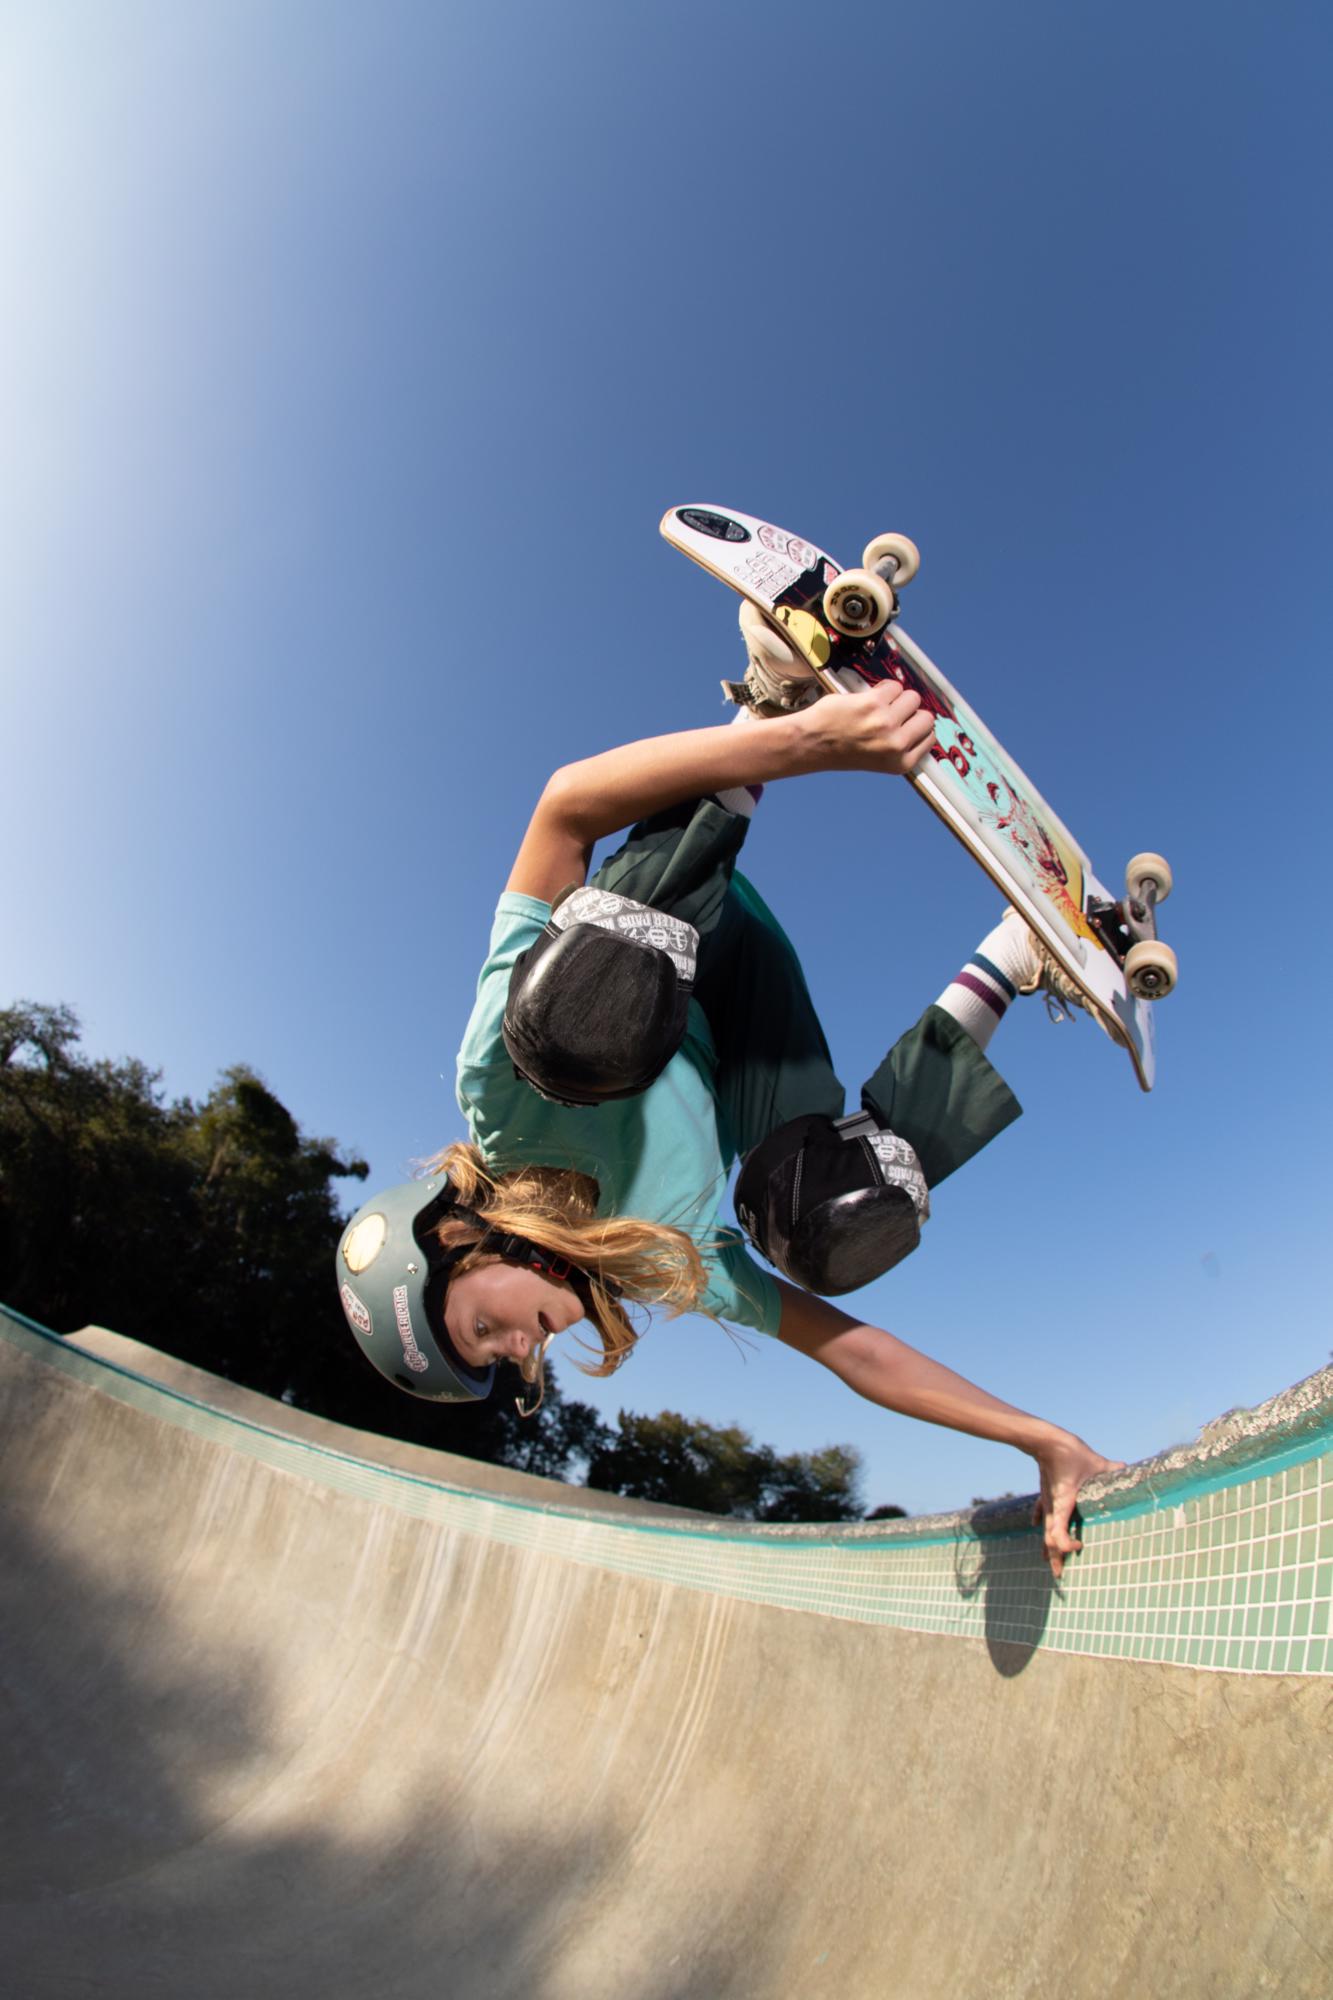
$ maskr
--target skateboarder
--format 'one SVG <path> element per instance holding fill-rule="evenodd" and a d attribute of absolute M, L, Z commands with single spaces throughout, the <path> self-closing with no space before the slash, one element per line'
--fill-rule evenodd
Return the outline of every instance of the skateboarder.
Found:
<path fill-rule="evenodd" d="M 862 1286 L 915 1249 L 933 1188 L 1020 1114 L 985 1050 L 1014 995 L 1043 988 L 1069 998 L 1026 924 L 1001 922 L 869 1078 L 850 1119 L 795 951 L 736 861 L 764 783 L 820 770 L 908 771 L 933 742 L 933 722 L 914 691 L 889 683 L 834 699 L 810 699 L 806 666 L 747 606 L 741 609 L 753 703 L 730 723 L 625 745 L 556 771 L 535 807 L 500 903 L 458 1065 L 458 1096 L 471 1136 L 440 1154 L 431 1177 L 371 1198 L 350 1222 L 337 1252 L 341 1298 L 354 1335 L 380 1371 L 413 1393 L 450 1401 L 488 1394 L 497 1362 L 512 1359 L 539 1392 L 548 1340 L 587 1318 L 603 1351 L 591 1374 L 612 1373 L 636 1343 L 628 1305 L 693 1311 L 776 1335 L 880 1406 L 1019 1447 L 1037 1460 L 1045 1553 L 1057 1578 L 1077 1542 L 1069 1524 L 1081 1484 L 1113 1465 L 1068 1431 L 1017 1410 L 825 1297 Z M 720 1216 L 730 1168 L 740 1158 L 736 1211 L 750 1242 L 780 1275 L 763 1270 Z M 626 827 L 625 843 L 586 883 L 593 843 Z M 849 929 L 881 920 L 849 887 Z"/>

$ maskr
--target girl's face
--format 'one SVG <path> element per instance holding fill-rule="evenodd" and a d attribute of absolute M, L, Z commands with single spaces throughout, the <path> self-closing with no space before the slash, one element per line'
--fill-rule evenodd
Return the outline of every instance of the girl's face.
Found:
<path fill-rule="evenodd" d="M 482 1369 L 499 1360 L 525 1361 L 550 1333 L 563 1333 L 584 1317 L 583 1306 L 569 1283 L 548 1277 L 533 1269 L 490 1258 L 449 1282 L 443 1317 L 450 1339 L 465 1363 Z"/>

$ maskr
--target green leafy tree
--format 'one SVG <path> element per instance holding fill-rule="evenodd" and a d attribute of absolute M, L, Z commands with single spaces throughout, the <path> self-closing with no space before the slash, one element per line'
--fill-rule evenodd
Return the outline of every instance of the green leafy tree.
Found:
<path fill-rule="evenodd" d="M 618 1432 L 589 1464 L 588 1484 L 598 1489 L 718 1514 L 752 1519 L 759 1493 L 751 1437 L 738 1427 L 719 1428 L 668 1410 L 652 1417 L 622 1410 L 618 1414 Z"/>
<path fill-rule="evenodd" d="M 835 1446 L 822 1451 L 781 1456 L 768 1447 L 755 1445 L 749 1434 L 737 1426 L 718 1427 L 668 1410 L 655 1417 L 620 1411 L 616 1436 L 589 1461 L 588 1484 L 600 1489 L 742 1519 L 779 1522 L 859 1519 L 861 1510 L 856 1490 L 860 1472 L 860 1456 L 849 1447 Z"/>
<path fill-rule="evenodd" d="M 20 1006 L 0 1012 L 0 1283 L 7 1301 L 61 1331 L 133 1309 L 143 1291 L 143 1269 L 189 1253 L 190 1175 L 181 1147 L 185 1110 L 162 1105 L 156 1075 L 139 1062 L 88 1062 L 77 1054 L 78 1020 L 67 1007 Z"/>
<path fill-rule="evenodd" d="M 818 1451 L 777 1456 L 764 1450 L 769 1463 L 756 1519 L 773 1522 L 825 1522 L 859 1519 L 863 1511 L 859 1491 L 862 1462 L 859 1453 L 849 1446 L 833 1445 Z"/>

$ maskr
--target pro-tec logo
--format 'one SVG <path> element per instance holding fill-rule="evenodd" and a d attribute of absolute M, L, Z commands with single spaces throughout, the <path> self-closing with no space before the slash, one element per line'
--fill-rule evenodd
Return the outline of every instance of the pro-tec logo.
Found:
<path fill-rule="evenodd" d="M 407 1286 L 401 1285 L 394 1288 L 392 1294 L 397 1329 L 407 1365 L 413 1372 L 422 1373 L 428 1369 L 430 1363 L 417 1344 L 412 1328 L 407 1299 Z"/>
<path fill-rule="evenodd" d="M 345 1281 L 340 1286 L 340 1297 L 346 1316 L 354 1331 L 366 1337 L 370 1336 L 372 1332 L 371 1315 L 364 1304 Z"/>

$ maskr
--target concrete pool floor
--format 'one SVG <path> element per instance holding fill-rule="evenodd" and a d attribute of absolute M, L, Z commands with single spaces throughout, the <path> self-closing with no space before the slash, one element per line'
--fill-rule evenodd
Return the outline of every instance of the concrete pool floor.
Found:
<path fill-rule="evenodd" d="M 5 1780 L 0 1808 L 0 1962 L 15 2000 L 258 1995 L 474 2000 L 788 2000 L 1144 2000 L 1144 1996 L 1319 1996 L 1333 1992 L 1327 1673 L 1226 1672 L 1056 1650 L 1044 1641 L 904 1629 L 839 1598 L 832 1613 L 732 1592 L 708 1567 L 766 1551 L 817 1565 L 837 1542 L 857 1593 L 902 1552 L 892 1538 L 809 1531 L 751 1542 L 736 1526 L 607 1499 L 319 1423 L 109 1334 L 58 1343 L 6 1315 L 0 1326 L 0 1468 L 5 1498 L 0 1684 Z M 663 1572 L 666 1549 L 688 1564 L 683 1582 Z"/>

